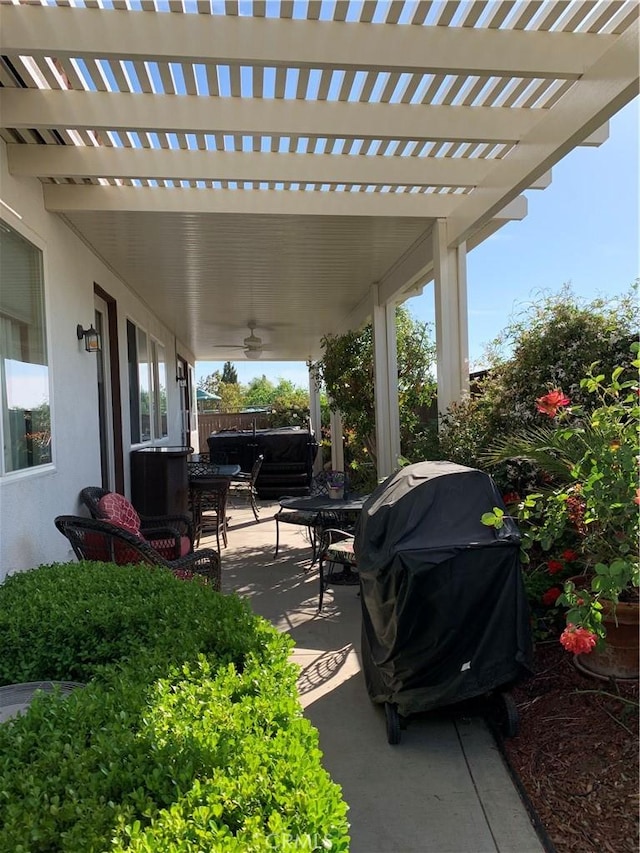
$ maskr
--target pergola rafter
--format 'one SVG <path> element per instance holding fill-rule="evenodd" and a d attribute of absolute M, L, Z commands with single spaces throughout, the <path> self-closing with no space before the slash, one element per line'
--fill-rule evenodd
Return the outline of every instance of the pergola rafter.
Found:
<path fill-rule="evenodd" d="M 270 329 L 265 334 L 273 359 L 318 358 L 322 335 L 352 327 L 386 310 L 435 278 L 441 306 L 449 286 L 443 276 L 454 270 L 458 308 L 441 316 L 460 317 L 465 299 L 462 264 L 467 252 L 508 221 L 526 216 L 525 190 L 548 186 L 552 166 L 577 145 L 600 145 L 607 137 L 607 120 L 638 92 L 638 0 L 540 0 L 366 2 L 251 4 L 170 1 L 142 0 L 138 11 L 122 0 L 105 10 L 99 0 L 53 0 L 27 4 L 0 2 L 0 136 L 7 145 L 9 170 L 17 180 L 41 180 L 45 208 L 58 214 L 158 315 L 199 358 L 237 358 L 239 349 L 219 347 L 217 341 L 241 340 L 249 320 Z"/>

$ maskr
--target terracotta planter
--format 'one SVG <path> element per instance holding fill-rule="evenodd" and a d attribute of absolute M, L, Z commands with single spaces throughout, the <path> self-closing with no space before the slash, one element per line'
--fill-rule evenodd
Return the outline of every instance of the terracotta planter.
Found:
<path fill-rule="evenodd" d="M 620 602 L 615 607 L 615 616 L 613 603 L 602 599 L 602 621 L 606 631 L 606 637 L 603 647 L 594 649 L 591 653 L 574 655 L 574 663 L 581 672 L 606 680 L 612 678 L 630 680 L 638 679 L 640 667 L 639 620 L 640 607 L 638 602 Z M 586 576 L 571 578 L 577 587 L 590 585 Z"/>

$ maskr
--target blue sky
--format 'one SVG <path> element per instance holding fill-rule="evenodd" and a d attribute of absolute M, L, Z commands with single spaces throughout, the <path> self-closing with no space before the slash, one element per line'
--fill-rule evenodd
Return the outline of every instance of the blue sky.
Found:
<path fill-rule="evenodd" d="M 565 282 L 571 282 L 575 293 L 587 299 L 624 293 L 639 275 L 639 191 L 638 156 L 639 102 L 637 98 L 610 120 L 610 137 L 600 148 L 577 148 L 552 169 L 552 184 L 546 190 L 526 192 L 530 211 L 523 221 L 509 223 L 468 255 L 467 283 L 468 291 L 470 360 L 473 367 L 481 366 L 484 347 L 506 326 L 511 316 L 521 313 L 543 293 L 557 293 Z M 252 377 L 266 375 L 273 381 L 284 378 L 306 388 L 308 384 L 307 371 L 303 362 L 234 362 L 240 382 L 246 384 Z M 418 319 L 434 323 L 433 287 L 430 283 L 421 296 L 408 300 L 407 305 Z M 223 367 L 222 362 L 198 362 L 195 369 L 198 379 Z"/>

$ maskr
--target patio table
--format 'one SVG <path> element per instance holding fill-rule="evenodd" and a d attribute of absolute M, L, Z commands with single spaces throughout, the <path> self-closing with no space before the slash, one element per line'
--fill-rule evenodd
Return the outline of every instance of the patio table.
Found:
<path fill-rule="evenodd" d="M 188 463 L 189 467 L 189 478 L 190 482 L 214 478 L 232 478 L 241 472 L 241 466 L 237 464 L 223 464 L 201 463 L 196 460 L 192 460 Z"/>
<path fill-rule="evenodd" d="M 347 498 L 337 499 L 332 499 L 325 495 L 285 498 L 280 499 L 280 506 L 285 509 L 292 509 L 312 513 L 319 513 L 326 512 L 339 513 L 360 512 L 369 495 L 360 496 L 354 495 Z"/>

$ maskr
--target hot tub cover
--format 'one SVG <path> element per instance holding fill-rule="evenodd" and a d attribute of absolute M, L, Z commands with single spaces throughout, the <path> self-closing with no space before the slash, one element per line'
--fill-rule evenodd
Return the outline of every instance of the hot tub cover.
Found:
<path fill-rule="evenodd" d="M 376 702 L 392 702 L 403 716 L 468 699 L 510 684 L 530 671 L 532 650 L 529 615 L 519 559 L 520 534 L 511 517 L 500 530 L 481 524 L 482 513 L 504 505 L 495 483 L 486 473 L 449 462 L 421 462 L 403 468 L 377 487 L 363 506 L 354 543 L 361 583 L 363 668 L 369 696 Z"/>

